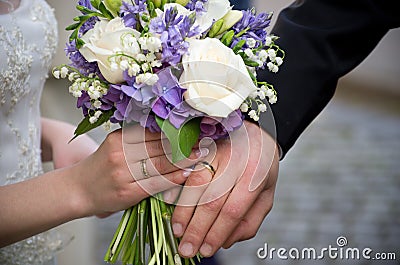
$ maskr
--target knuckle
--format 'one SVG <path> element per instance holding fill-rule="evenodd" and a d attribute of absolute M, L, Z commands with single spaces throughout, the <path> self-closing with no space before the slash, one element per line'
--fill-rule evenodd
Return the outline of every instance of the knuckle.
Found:
<path fill-rule="evenodd" d="M 206 203 L 201 206 L 207 211 L 214 213 L 218 213 L 221 209 L 222 205 L 222 201 L 217 199 L 214 199 L 206 201 Z"/>
<path fill-rule="evenodd" d="M 203 239 L 199 237 L 199 235 L 203 235 L 205 231 L 202 231 L 198 226 L 190 224 L 187 228 L 184 234 L 185 238 L 190 239 L 188 240 L 195 244 L 198 243 L 200 243 L 202 240 Z"/>
<path fill-rule="evenodd" d="M 176 184 L 183 184 L 186 180 L 187 179 L 183 176 L 182 172 L 179 171 L 166 175 L 168 180 L 173 183 Z"/>
<path fill-rule="evenodd" d="M 163 150 L 163 146 L 161 141 L 153 141 L 149 143 L 147 143 L 145 147 L 148 154 L 162 153 L 160 152 Z"/>
<path fill-rule="evenodd" d="M 165 163 L 162 158 L 163 157 L 157 157 L 150 159 L 151 165 L 151 166 L 157 174 L 161 174 L 162 171 L 163 173 L 166 166 Z"/>
<path fill-rule="evenodd" d="M 112 165 L 120 165 L 120 164 L 125 162 L 125 158 L 123 153 L 118 151 L 112 151 L 107 154 L 107 162 Z"/>
<path fill-rule="evenodd" d="M 206 174 L 202 174 L 199 172 L 195 172 L 197 173 L 192 173 L 192 174 L 187 181 L 187 185 L 190 186 L 201 186 L 209 183 L 211 180 L 210 176 L 209 176 Z"/>
<path fill-rule="evenodd" d="M 204 203 L 202 206 L 205 210 L 210 212 L 217 213 L 221 210 L 223 203 L 223 201 L 222 200 L 217 198 L 217 196 L 213 195 L 209 195 L 205 197 L 200 200 Z"/>
<path fill-rule="evenodd" d="M 221 213 L 222 215 L 234 220 L 238 220 L 242 219 L 243 215 L 243 211 L 242 210 L 238 205 L 232 204 L 227 204 L 222 208 Z"/>
<path fill-rule="evenodd" d="M 115 131 L 111 133 L 106 136 L 105 142 L 112 144 L 112 145 L 119 142 L 120 144 L 122 141 L 122 135 L 121 130 L 116 130 L 118 131 Z"/>
<path fill-rule="evenodd" d="M 248 228 L 246 231 L 245 230 L 241 238 L 241 240 L 248 240 L 254 238 L 256 235 L 258 230 L 253 227 Z"/>

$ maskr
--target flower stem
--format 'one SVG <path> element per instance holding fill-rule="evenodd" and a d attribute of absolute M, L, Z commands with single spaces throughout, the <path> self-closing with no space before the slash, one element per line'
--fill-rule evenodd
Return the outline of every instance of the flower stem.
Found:
<path fill-rule="evenodd" d="M 126 210 L 123 215 L 121 221 L 112 241 L 112 242 L 109 247 L 104 259 L 105 261 L 111 263 L 115 263 L 121 251 L 126 239 L 128 236 L 129 232 L 132 228 L 132 224 L 136 224 L 137 219 L 137 215 L 135 214 L 137 205 Z"/>
<path fill-rule="evenodd" d="M 139 220 L 138 224 L 139 250 L 139 258 L 140 264 L 144 265 L 145 263 L 145 240 L 147 232 L 147 217 L 146 219 L 147 205 L 148 199 L 146 199 L 140 202 L 138 209 L 138 216 Z"/>

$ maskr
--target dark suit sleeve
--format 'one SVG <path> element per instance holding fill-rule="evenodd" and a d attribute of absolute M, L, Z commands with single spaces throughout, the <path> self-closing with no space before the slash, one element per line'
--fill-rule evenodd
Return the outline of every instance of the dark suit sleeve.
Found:
<path fill-rule="evenodd" d="M 277 42 L 286 53 L 285 61 L 276 75 L 266 71 L 259 73 L 258 80 L 265 80 L 274 85 L 278 93 L 278 103 L 272 106 L 277 132 L 277 141 L 282 149 L 284 156 L 305 129 L 327 104 L 334 94 L 338 79 L 356 67 L 374 48 L 386 33 L 391 29 L 400 25 L 400 1 L 370 0 L 305 0 L 297 1 L 281 12 L 272 33 L 280 37 Z"/>

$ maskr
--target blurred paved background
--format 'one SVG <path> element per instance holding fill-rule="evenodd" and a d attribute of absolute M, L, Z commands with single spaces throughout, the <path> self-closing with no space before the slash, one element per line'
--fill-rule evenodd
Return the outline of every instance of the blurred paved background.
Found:
<path fill-rule="evenodd" d="M 348 247 L 359 248 L 370 247 L 374 252 L 395 252 L 398 260 L 382 262 L 359 260 L 318 260 L 315 264 L 400 264 L 400 83 L 400 54 L 398 49 L 400 42 L 400 31 L 396 30 L 390 33 L 369 58 L 359 67 L 341 81 L 338 91 L 334 99 L 303 135 L 281 164 L 274 208 L 265 221 L 257 236 L 252 240 L 237 244 L 232 249 L 220 251 L 217 257 L 221 264 L 237 265 L 248 264 L 313 264 L 311 260 L 279 260 L 276 255 L 273 260 L 261 260 L 257 258 L 256 251 L 267 243 L 270 248 L 299 248 L 312 247 L 319 250 L 330 245 L 336 247 L 337 236 L 345 236 L 348 241 Z M 92 218 L 74 221 L 61 227 L 75 236 L 75 240 L 59 256 L 60 265 L 81 264 L 90 265 L 103 264 L 102 258 L 119 220 L 119 214 L 103 220 Z M 67 94 L 67 86 L 61 82 L 50 80 L 43 96 L 42 110 L 44 116 L 56 118 L 77 124 L 81 117 L 79 111 L 75 110 L 75 100 Z M 49 3 L 54 5 L 60 18 L 60 29 L 69 23 L 71 14 L 63 2 L 53 0 Z M 275 10 L 275 14 L 290 1 L 272 0 L 254 2 L 259 10 Z M 104 134 L 101 129 L 90 134 L 99 141 L 103 140 Z M 63 60 L 62 45 L 66 38 L 62 35 L 58 63 Z"/>

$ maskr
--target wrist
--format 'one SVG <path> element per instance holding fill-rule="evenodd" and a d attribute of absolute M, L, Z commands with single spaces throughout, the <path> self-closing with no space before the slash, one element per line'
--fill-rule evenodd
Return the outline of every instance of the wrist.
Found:
<path fill-rule="evenodd" d="M 74 218 L 75 219 L 92 216 L 90 204 L 90 200 L 88 198 L 88 193 L 87 188 L 90 184 L 85 182 L 85 180 L 88 176 L 82 172 L 85 172 L 82 167 L 85 165 L 81 162 L 70 167 L 59 169 L 63 171 L 68 171 L 67 175 L 66 184 L 67 195 L 68 201 L 66 206 L 69 210 Z"/>

